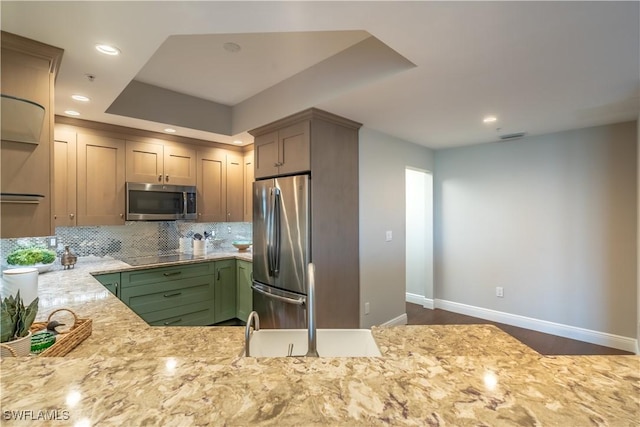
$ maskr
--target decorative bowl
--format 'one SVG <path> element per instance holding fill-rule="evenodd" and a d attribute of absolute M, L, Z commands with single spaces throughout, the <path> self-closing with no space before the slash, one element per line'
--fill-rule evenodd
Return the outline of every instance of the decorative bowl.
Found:
<path fill-rule="evenodd" d="M 37 269 L 39 274 L 47 272 L 51 270 L 55 263 L 55 261 L 47 264 L 37 263 L 38 264 L 25 265 L 7 265 L 8 269 L 25 268 L 35 268 Z"/>
<path fill-rule="evenodd" d="M 246 251 L 252 244 L 252 242 L 248 241 L 235 241 L 231 243 L 233 244 L 232 245 L 238 249 L 238 251 Z"/>

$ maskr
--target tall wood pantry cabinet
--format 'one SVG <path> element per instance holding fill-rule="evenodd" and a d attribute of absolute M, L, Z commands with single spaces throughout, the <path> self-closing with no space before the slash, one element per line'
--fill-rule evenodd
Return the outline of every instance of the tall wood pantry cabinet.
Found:
<path fill-rule="evenodd" d="M 358 328 L 360 320 L 359 311 L 359 226 L 358 199 L 358 134 L 361 124 L 321 110 L 312 108 L 250 131 L 254 138 L 255 174 L 256 179 L 301 173 L 310 173 L 311 260 L 316 266 L 316 316 L 318 328 Z"/>

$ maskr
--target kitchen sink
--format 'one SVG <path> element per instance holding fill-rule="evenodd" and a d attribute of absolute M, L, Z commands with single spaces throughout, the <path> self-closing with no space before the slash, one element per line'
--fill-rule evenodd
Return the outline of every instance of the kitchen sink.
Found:
<path fill-rule="evenodd" d="M 366 329 L 317 329 L 317 350 L 320 357 L 382 357 L 370 330 Z M 303 356 L 307 353 L 308 343 L 308 333 L 306 329 L 261 329 L 252 333 L 250 341 L 250 357 L 272 357 Z"/>

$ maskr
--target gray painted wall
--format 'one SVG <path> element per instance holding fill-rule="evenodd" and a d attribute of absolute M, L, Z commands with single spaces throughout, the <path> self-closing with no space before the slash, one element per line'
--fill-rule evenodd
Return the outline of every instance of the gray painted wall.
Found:
<path fill-rule="evenodd" d="M 525 138 L 521 140 L 437 151 L 435 155 L 435 298 L 627 337 L 636 337 L 637 300 L 637 197 L 637 138 L 636 121 Z M 495 297 L 495 286 L 504 286 L 504 298 Z"/>
<path fill-rule="evenodd" d="M 406 166 L 433 171 L 433 153 L 430 149 L 363 127 L 359 132 L 360 230 L 360 308 L 361 327 L 367 328 L 373 325 L 378 325 L 405 314 L 405 221 L 405 170 Z M 393 232 L 393 241 L 385 242 L 385 233 L 388 229 Z M 368 301 L 370 305 L 370 314 L 364 315 L 364 305 Z"/>

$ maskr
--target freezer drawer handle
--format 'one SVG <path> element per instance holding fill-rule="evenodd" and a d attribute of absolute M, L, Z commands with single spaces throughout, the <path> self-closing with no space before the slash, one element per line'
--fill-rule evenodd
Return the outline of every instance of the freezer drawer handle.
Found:
<path fill-rule="evenodd" d="M 302 298 L 290 298 L 270 293 L 263 290 L 259 288 L 254 285 L 252 285 L 252 289 L 270 298 L 272 298 L 286 303 L 303 306 L 304 304 L 304 299 Z"/>

